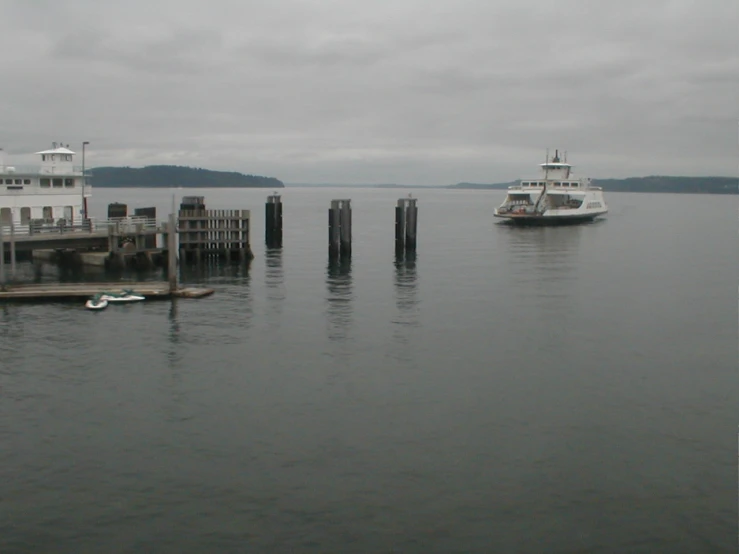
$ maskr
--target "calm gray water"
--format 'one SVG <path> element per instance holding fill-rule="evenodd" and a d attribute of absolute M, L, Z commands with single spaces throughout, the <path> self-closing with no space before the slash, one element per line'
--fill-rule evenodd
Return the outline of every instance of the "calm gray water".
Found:
<path fill-rule="evenodd" d="M 501 191 L 419 190 L 419 242 L 417 260 L 394 263 L 393 207 L 402 190 L 284 189 L 284 250 L 267 253 L 263 246 L 263 203 L 270 191 L 202 190 L 209 208 L 252 208 L 254 260 L 249 268 L 210 268 L 185 275 L 185 281 L 211 284 L 217 293 L 206 299 L 115 306 L 96 314 L 74 304 L 0 306 L 0 552 L 58 553 L 189 552 L 438 553 L 662 553 L 735 552 L 737 544 L 737 217 L 735 196 L 608 194 L 611 214 L 601 223 L 576 227 L 513 229 L 494 223 L 491 209 L 501 201 Z M 350 268 L 327 267 L 326 212 L 331 198 L 353 199 L 354 249 Z M 156 205 L 163 216 L 171 204 L 171 190 L 96 190 L 93 211 L 103 216 L 108 202 L 123 201 L 134 207 Z"/>

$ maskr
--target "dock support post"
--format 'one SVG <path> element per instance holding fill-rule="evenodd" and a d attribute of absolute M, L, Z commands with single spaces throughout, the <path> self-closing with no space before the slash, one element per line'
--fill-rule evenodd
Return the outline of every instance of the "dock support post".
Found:
<path fill-rule="evenodd" d="M 177 276 L 178 270 L 177 265 L 176 242 L 176 233 L 175 214 L 170 212 L 168 226 L 168 269 L 169 289 L 170 293 L 174 293 L 177 289 Z"/>
<path fill-rule="evenodd" d="M 416 204 L 417 200 L 410 198 L 399 199 L 395 211 L 395 246 L 396 254 L 400 255 L 406 252 L 415 252 L 417 244 L 417 217 L 418 209 Z"/>
<path fill-rule="evenodd" d="M 6 284 L 5 277 L 5 262 L 4 239 L 3 234 L 2 225 L 0 225 L 0 290 L 2 290 Z"/>
<path fill-rule="evenodd" d="M 340 257 L 343 259 L 347 259 L 351 258 L 352 244 L 352 213 L 350 200 L 341 200 L 340 223 Z"/>
<path fill-rule="evenodd" d="M 340 254 L 340 200 L 332 200 L 329 212 L 329 259 L 338 259 Z"/>
<path fill-rule="evenodd" d="M 406 222 L 405 251 L 414 252 L 416 251 L 417 237 L 417 213 L 418 209 L 416 204 L 417 200 L 415 199 L 407 199 Z"/>
<path fill-rule="evenodd" d="M 270 195 L 265 206 L 265 241 L 268 248 L 278 248 L 282 247 L 282 205 L 280 195 Z"/>
<path fill-rule="evenodd" d="M 280 249 L 283 245 L 283 207 L 280 196 L 277 196 L 276 210 L 275 219 L 275 234 L 276 244 Z"/>
<path fill-rule="evenodd" d="M 14 280 L 16 275 L 16 253 L 15 234 L 14 223 L 11 217 L 10 230 L 10 262 L 11 266 L 10 275 L 12 280 Z"/>
<path fill-rule="evenodd" d="M 399 199 L 395 211 L 395 250 L 398 255 L 402 254 L 405 248 L 405 230 L 406 224 L 405 213 L 405 203 L 404 199 Z"/>

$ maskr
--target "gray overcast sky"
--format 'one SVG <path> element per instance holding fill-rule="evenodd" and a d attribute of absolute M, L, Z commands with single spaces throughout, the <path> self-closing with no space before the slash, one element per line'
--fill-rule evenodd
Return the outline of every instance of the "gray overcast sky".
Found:
<path fill-rule="evenodd" d="M 653 174 L 736 175 L 738 166 L 739 8 L 738 0 L 556 0 L 259 0 L 158 0 L 114 2 L 99 0 L 6 0 L 0 4 L 3 88 L 0 104 L 3 125 L 0 140 L 11 161 L 61 140 L 79 151 L 82 140 L 91 140 L 87 165 L 179 164 L 273 176 L 288 182 L 440 184 L 507 181 L 533 173 L 548 147 L 566 149 L 575 168 L 592 177 L 621 177 Z"/>

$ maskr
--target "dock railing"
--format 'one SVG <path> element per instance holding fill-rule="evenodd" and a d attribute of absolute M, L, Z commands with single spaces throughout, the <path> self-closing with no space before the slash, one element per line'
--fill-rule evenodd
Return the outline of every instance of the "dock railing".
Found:
<path fill-rule="evenodd" d="M 97 233 L 106 234 L 111 227 L 122 233 L 140 231 L 156 231 L 159 225 L 155 218 L 149 218 L 141 216 L 131 216 L 123 218 L 100 219 L 94 218 L 86 219 L 79 223 L 69 223 L 66 219 L 51 220 L 32 220 L 25 224 L 1 224 L 2 235 L 6 241 L 12 235 L 19 237 L 47 234 Z"/>

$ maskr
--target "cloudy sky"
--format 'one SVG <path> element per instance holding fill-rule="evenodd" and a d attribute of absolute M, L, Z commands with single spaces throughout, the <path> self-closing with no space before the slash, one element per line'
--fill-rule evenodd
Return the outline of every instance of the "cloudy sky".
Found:
<path fill-rule="evenodd" d="M 374 183 L 439 184 L 506 181 L 530 174 L 548 149 L 563 148 L 580 171 L 595 178 L 652 175 L 737 175 L 739 131 L 739 2 L 735 0 L 370 0 L 159 0 L 111 2 L 100 0 L 4 0 L 0 5 L 3 86 L 0 98 L 0 144 L 11 161 L 60 141 L 79 151 L 82 140 L 89 140 L 88 166 L 178 164 L 274 176 L 288 183 Z"/>

